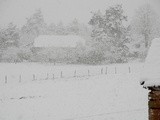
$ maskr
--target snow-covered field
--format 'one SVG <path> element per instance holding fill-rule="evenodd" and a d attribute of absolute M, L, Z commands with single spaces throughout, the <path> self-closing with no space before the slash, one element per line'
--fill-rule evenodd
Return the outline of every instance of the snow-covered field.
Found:
<path fill-rule="evenodd" d="M 0 120 L 147 120 L 148 111 L 147 104 L 147 96 L 148 91 L 142 88 L 139 83 L 139 77 L 142 66 L 142 64 L 127 64 L 119 65 L 97 66 L 82 66 L 78 65 L 54 66 L 49 64 L 43 65 L 33 63 L 31 64 L 9 64 L 1 64 L 0 73 L 1 77 L 0 82 Z M 34 74 L 38 77 L 36 81 L 32 81 L 32 75 Z M 40 80 L 46 77 L 47 73 L 49 75 L 49 79 L 45 80 Z M 4 84 L 4 78 L 7 74 L 7 84 Z M 82 77 L 73 77 L 76 69 L 76 75 Z M 63 71 L 63 78 L 60 78 L 61 71 Z M 53 73 L 57 78 L 53 80 L 52 77 Z M 19 84 L 19 75 L 21 75 L 21 81 Z M 101 70 L 103 67 L 103 74 L 101 74 Z M 88 69 L 90 72 L 90 76 L 88 76 Z M 106 70 L 107 66 L 107 74 L 105 74 Z M 130 74 L 129 71 L 129 66 L 130 68 Z"/>

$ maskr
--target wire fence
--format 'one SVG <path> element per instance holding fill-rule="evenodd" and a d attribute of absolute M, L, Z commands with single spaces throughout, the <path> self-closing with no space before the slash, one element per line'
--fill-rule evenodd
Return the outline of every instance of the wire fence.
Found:
<path fill-rule="evenodd" d="M 15 83 L 15 82 L 17 83 L 21 83 L 26 81 L 30 81 L 47 80 L 54 80 L 64 78 L 62 79 L 66 78 L 66 79 L 70 78 L 87 77 L 103 75 L 111 75 L 115 74 L 113 75 L 119 74 L 129 74 L 134 73 L 133 69 L 129 66 L 124 68 L 114 67 L 110 67 L 106 66 L 108 67 L 99 67 L 96 71 L 92 69 L 93 68 L 87 69 L 87 68 L 83 70 L 78 69 L 72 70 L 62 71 L 64 70 L 57 71 L 52 73 L 50 72 L 41 74 L 41 73 L 39 74 L 35 73 L 27 75 L 23 74 L 15 75 L 13 76 L 9 75 L 5 75 L 3 80 L 1 76 L 1 84 Z M 126 72 L 124 72 L 122 73 L 122 70 Z M 67 72 L 70 71 L 69 73 Z"/>

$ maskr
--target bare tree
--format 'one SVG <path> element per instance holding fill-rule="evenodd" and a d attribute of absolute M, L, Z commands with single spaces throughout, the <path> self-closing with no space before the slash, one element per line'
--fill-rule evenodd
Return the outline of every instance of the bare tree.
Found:
<path fill-rule="evenodd" d="M 145 45 L 145 48 L 148 48 L 150 44 L 151 39 L 152 39 L 158 35 L 160 30 L 159 26 L 160 24 L 158 20 L 159 20 L 158 16 L 149 4 L 146 4 L 142 6 L 137 10 L 135 15 L 132 21 L 131 22 L 131 28 L 132 34 L 142 35 L 144 37 L 144 41 L 143 41 Z"/>

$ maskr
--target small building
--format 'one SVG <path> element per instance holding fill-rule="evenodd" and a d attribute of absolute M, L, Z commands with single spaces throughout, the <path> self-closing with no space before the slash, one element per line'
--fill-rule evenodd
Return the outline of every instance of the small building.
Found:
<path fill-rule="evenodd" d="M 35 54 L 36 53 L 37 56 L 35 61 L 43 61 L 47 62 L 62 63 L 75 63 L 76 59 L 77 51 L 77 47 L 78 49 L 84 47 L 85 47 L 85 40 L 79 36 L 75 35 L 41 35 L 36 38 L 35 39 L 33 43 L 32 52 L 33 50 Z"/>
<path fill-rule="evenodd" d="M 155 38 L 157 39 L 153 39 L 152 42 L 150 49 L 149 49 L 147 57 L 145 61 L 144 68 L 141 75 L 141 85 L 143 85 L 143 87 L 149 89 L 150 91 L 148 96 L 149 102 L 148 101 L 149 113 L 149 120 L 160 120 L 160 38 Z"/>
<path fill-rule="evenodd" d="M 42 35 L 38 36 L 36 39 L 35 37 L 34 44 L 33 43 L 34 47 L 46 48 L 50 47 L 63 48 L 74 48 L 78 45 L 86 46 L 85 45 L 85 40 L 80 37 L 76 35 Z"/>

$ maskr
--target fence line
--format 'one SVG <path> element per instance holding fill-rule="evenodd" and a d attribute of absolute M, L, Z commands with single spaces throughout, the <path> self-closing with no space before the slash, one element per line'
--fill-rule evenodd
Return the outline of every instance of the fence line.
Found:
<path fill-rule="evenodd" d="M 87 75 L 83 74 L 84 75 L 79 75 L 78 77 L 77 70 L 77 69 L 74 70 L 73 74 L 74 75 L 69 77 L 69 78 L 84 77 L 89 76 L 87 77 L 91 76 L 104 75 L 102 74 L 109 75 L 109 73 L 108 69 L 109 71 L 108 67 L 105 67 L 105 70 L 104 67 L 103 67 L 101 68 L 100 69 L 100 73 L 96 74 L 91 74 L 91 72 L 89 68 L 87 71 Z M 47 73 L 46 76 L 46 78 L 42 78 L 40 79 L 47 80 L 52 79 L 52 80 L 56 79 L 55 76 L 54 72 L 52 75 L 52 77 L 49 77 L 49 73 Z M 60 76 L 57 78 L 68 78 L 68 76 L 65 76 L 63 73 L 63 71 L 60 71 Z M 118 74 L 119 73 L 120 75 L 120 72 L 117 71 L 117 67 L 114 67 L 114 71 L 110 74 L 114 73 L 112 74 Z M 21 73 L 19 76 L 19 83 L 23 82 Z M 36 74 L 33 74 L 32 77 L 32 81 L 35 81 L 36 79 Z M 5 79 L 5 84 L 9 83 L 8 82 L 8 77 L 6 74 Z M 133 71 L 131 71 L 131 67 L 130 66 L 127 68 L 128 70 L 127 74 L 128 72 L 129 74 Z"/>

